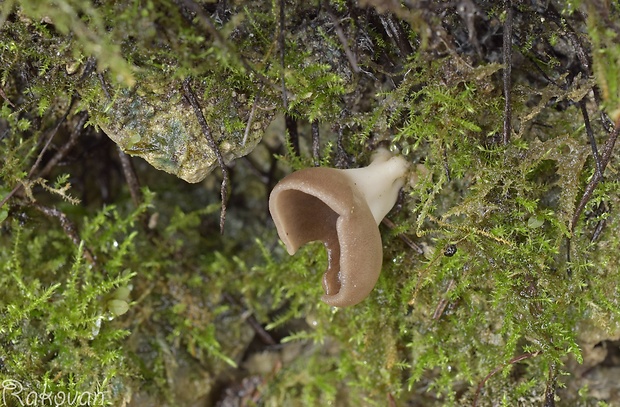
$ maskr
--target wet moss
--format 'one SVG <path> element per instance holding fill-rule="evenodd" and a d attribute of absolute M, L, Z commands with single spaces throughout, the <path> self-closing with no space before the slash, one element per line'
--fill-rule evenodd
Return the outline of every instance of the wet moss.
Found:
<path fill-rule="evenodd" d="M 76 394 L 102 391 L 107 405 L 223 405 L 233 401 L 265 405 L 515 405 L 597 405 L 601 394 L 588 389 L 586 367 L 596 369 L 616 344 L 620 319 L 617 227 L 618 185 L 614 178 L 617 156 L 612 142 L 618 122 L 618 8 L 599 2 L 516 3 L 510 13 L 495 1 L 399 4 L 380 0 L 318 2 L 196 1 L 129 3 L 68 0 L 55 7 L 35 2 L 5 2 L 0 19 L 0 149 L 4 161 L 0 171 L 0 283 L 0 379 L 17 381 L 30 389 Z M 384 246 L 383 272 L 370 297 L 356 307 L 334 310 L 319 301 L 326 259 L 322 245 L 308 245 L 292 258 L 285 253 L 267 216 L 268 190 L 288 171 L 314 165 L 362 166 L 378 144 L 386 144 L 417 165 L 416 181 L 406 185 L 388 226 L 380 225 Z M 230 168 L 229 211 L 224 236 L 218 232 L 219 178 L 215 156 L 182 89 L 189 79 L 211 133 Z M 503 58 L 512 51 L 511 102 L 506 108 Z M 149 162 L 130 160 L 144 189 L 140 189 L 116 146 Z M 503 47 L 503 32 L 512 20 L 511 47 Z M 512 130 L 504 135 L 508 111 Z M 195 185 L 153 169 L 165 170 Z M 318 144 L 309 136 L 319 129 Z"/>

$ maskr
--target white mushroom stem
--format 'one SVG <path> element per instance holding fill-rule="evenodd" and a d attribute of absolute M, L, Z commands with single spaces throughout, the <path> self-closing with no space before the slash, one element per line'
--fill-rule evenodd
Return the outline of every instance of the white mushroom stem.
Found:
<path fill-rule="evenodd" d="M 361 168 L 342 170 L 343 172 L 359 190 L 368 205 L 378 226 L 395 204 L 398 197 L 398 193 L 404 184 L 404 177 L 410 164 L 401 156 L 394 156 L 387 150 L 382 148 L 377 151 L 373 157 L 370 165 Z"/>

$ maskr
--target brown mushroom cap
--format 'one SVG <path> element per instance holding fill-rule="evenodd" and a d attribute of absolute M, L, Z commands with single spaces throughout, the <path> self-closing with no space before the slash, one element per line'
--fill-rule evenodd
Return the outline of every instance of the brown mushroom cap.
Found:
<path fill-rule="evenodd" d="M 364 197 L 342 170 L 327 168 L 309 168 L 292 173 L 277 184 L 270 195 L 269 208 L 278 232 L 288 251 L 292 255 L 303 245 L 312 241 L 322 241 L 328 252 L 328 266 L 323 279 L 325 294 L 321 300 L 332 306 L 352 306 L 366 298 L 377 282 L 382 266 L 382 246 L 381 237 L 374 217 Z"/>

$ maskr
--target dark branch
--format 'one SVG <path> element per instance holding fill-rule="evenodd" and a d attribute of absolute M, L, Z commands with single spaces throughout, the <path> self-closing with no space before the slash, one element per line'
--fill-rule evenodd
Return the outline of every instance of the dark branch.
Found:
<path fill-rule="evenodd" d="M 140 206 L 143 201 L 143 199 L 138 178 L 132 163 L 130 156 L 123 152 L 121 148 L 117 144 L 117 149 L 119 158 L 124 176 L 129 188 L 130 193 L 133 202 L 136 207 Z"/>
<path fill-rule="evenodd" d="M 183 82 L 184 95 L 192 107 L 204 134 L 210 147 L 215 154 L 223 176 L 221 187 L 221 200 L 222 206 L 220 214 L 220 234 L 221 232 L 223 235 L 226 212 L 227 194 L 227 189 L 229 178 L 229 173 L 220 150 L 211 133 L 209 127 L 203 114 L 201 108 L 190 84 L 191 79 L 187 78 Z"/>
<path fill-rule="evenodd" d="M 350 48 L 346 37 L 339 23 L 336 15 L 332 11 L 330 5 L 326 5 L 327 9 L 327 13 L 334 24 L 335 32 L 343 48 L 348 61 L 354 73 L 359 73 L 360 69 L 357 63 L 356 57 L 353 53 Z"/>
<path fill-rule="evenodd" d="M 278 39 L 280 54 L 281 76 L 281 83 L 282 95 L 284 111 L 286 112 L 288 109 L 288 100 L 285 81 L 285 41 L 284 37 L 285 23 L 285 15 L 284 0 L 280 0 L 279 30 Z"/>
<path fill-rule="evenodd" d="M 60 127 L 66 120 L 75 102 L 75 96 L 71 100 L 69 107 L 65 113 L 58 122 L 50 134 L 45 144 L 39 154 L 34 164 L 28 174 L 29 179 L 37 171 L 40 164 L 43 156 L 49 147 L 52 140 L 58 131 Z"/>
<path fill-rule="evenodd" d="M 319 125 L 318 120 L 314 120 L 311 125 L 312 145 L 313 166 L 318 167 L 320 163 L 320 148 L 319 129 Z"/>
<path fill-rule="evenodd" d="M 402 241 L 419 254 L 423 254 L 424 253 L 423 249 L 414 242 L 406 235 L 402 233 L 397 235 Z M 382 223 L 391 229 L 393 229 L 397 226 L 391 220 L 386 217 L 382 221 Z"/>
<path fill-rule="evenodd" d="M 0 88 L 0 95 L 11 107 L 15 108 L 15 106 L 10 99 L 9 100 L 2 88 L 1 86 Z"/>
<path fill-rule="evenodd" d="M 343 143 L 344 139 L 343 126 L 337 124 L 337 133 L 338 133 L 336 145 L 336 152 L 335 167 L 342 169 L 349 168 L 350 162 L 351 161 L 344 147 Z"/>
<path fill-rule="evenodd" d="M 504 66 L 503 77 L 504 95 L 505 99 L 504 114 L 503 143 L 505 146 L 509 142 L 511 134 L 511 79 L 512 57 L 512 31 L 513 17 L 512 0 L 506 0 L 506 19 L 504 23 L 503 42 L 503 58 Z"/>
<path fill-rule="evenodd" d="M 595 172 L 585 189 L 584 193 L 576 209 L 571 222 L 571 232 L 574 232 L 578 219 L 599 183 L 603 178 L 602 174 L 611 158 L 611 155 L 620 130 L 620 121 L 615 123 L 615 127 L 604 146 L 604 151 L 600 161 L 601 161 L 601 172 Z"/>
<path fill-rule="evenodd" d="M 445 174 L 446 172 L 447 181 L 450 182 L 451 180 L 451 175 L 450 168 L 448 162 L 447 150 L 446 150 L 445 146 L 442 146 L 442 158 Z"/>
<path fill-rule="evenodd" d="M 593 243 L 599 238 L 607 222 L 607 220 L 604 216 L 597 224 L 594 231 L 592 236 L 590 242 Z M 605 214 L 610 212 L 610 208 L 608 206 L 605 202 L 601 202 L 598 207 L 596 211 L 596 216 L 601 216 Z"/>
<path fill-rule="evenodd" d="M 557 384 L 557 375 L 555 372 L 555 367 L 553 363 L 549 368 L 549 379 L 546 387 L 545 394 L 545 401 L 543 407 L 555 407 L 555 396 Z"/>
<path fill-rule="evenodd" d="M 48 207 L 38 204 L 34 204 L 33 207 L 41 212 L 47 216 L 55 218 L 59 220 L 61 226 L 65 232 L 65 233 L 72 241 L 76 246 L 79 246 L 82 240 L 81 239 L 74 224 L 64 213 L 57 209 Z M 84 247 L 83 256 L 91 265 L 96 265 L 95 258 L 90 250 L 86 247 Z"/>
<path fill-rule="evenodd" d="M 301 156 L 299 141 L 299 137 L 297 121 L 295 117 L 285 114 L 285 127 L 291 142 L 294 154 L 297 156 Z"/>
<path fill-rule="evenodd" d="M 592 148 L 593 156 L 595 160 L 596 168 L 598 176 L 602 177 L 603 170 L 601 161 L 599 156 L 597 147 L 596 142 L 589 118 L 586 106 L 585 96 L 579 103 L 580 108 L 582 113 L 587 134 Z"/>
<path fill-rule="evenodd" d="M 38 172 L 37 177 L 44 178 L 49 175 L 49 174 L 60 161 L 64 159 L 69 152 L 75 145 L 77 142 L 78 138 L 81 133 L 88 118 L 88 114 L 82 114 L 78 122 L 71 133 L 68 141 L 58 150 L 54 156 L 50 159 L 42 170 Z"/>

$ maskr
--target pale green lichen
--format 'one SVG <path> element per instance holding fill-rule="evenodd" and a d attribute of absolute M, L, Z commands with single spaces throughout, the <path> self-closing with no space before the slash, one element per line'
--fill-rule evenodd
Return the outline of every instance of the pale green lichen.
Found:
<path fill-rule="evenodd" d="M 112 140 L 116 143 L 128 154 L 142 157 L 156 168 L 175 175 L 184 180 L 191 183 L 202 181 L 218 164 L 216 152 L 211 148 L 207 137 L 212 137 L 216 142 L 224 161 L 228 163 L 251 152 L 259 141 L 273 114 L 273 110 L 262 104 L 257 108 L 254 101 L 246 95 L 240 95 L 233 91 L 216 87 L 205 88 L 201 83 L 196 87 L 195 92 L 205 96 L 198 99 L 204 104 L 205 115 L 209 124 L 206 136 L 193 109 L 182 93 L 181 84 L 172 82 L 154 89 L 145 83 L 134 89 L 121 91 L 101 114 L 97 123 Z M 223 92 L 230 92 L 224 97 Z"/>

